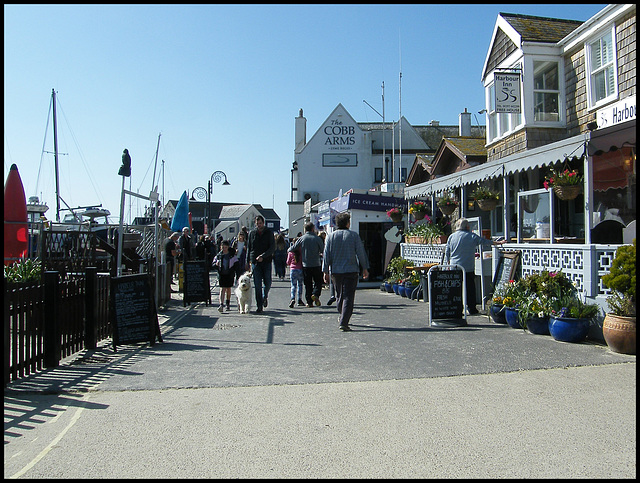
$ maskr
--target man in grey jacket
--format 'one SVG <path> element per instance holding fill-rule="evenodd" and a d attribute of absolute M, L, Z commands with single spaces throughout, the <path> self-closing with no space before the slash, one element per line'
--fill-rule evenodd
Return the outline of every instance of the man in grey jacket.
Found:
<path fill-rule="evenodd" d="M 362 241 L 357 233 L 350 230 L 350 214 L 346 212 L 336 215 L 337 230 L 330 234 L 326 241 L 323 256 L 322 270 L 324 274 L 324 279 L 328 284 L 330 271 L 337 297 L 337 309 L 340 314 L 339 321 L 339 328 L 344 331 L 350 331 L 349 322 L 353 312 L 355 294 L 359 277 L 360 267 L 363 271 L 363 279 L 368 278 L 369 262 Z"/>
<path fill-rule="evenodd" d="M 308 307 L 313 307 L 313 302 L 317 306 L 321 306 L 320 297 L 322 286 L 322 274 L 321 267 L 322 263 L 321 258 L 324 247 L 324 243 L 321 237 L 315 233 L 315 225 L 311 222 L 305 223 L 305 234 L 296 241 L 288 250 L 290 252 L 300 248 L 303 270 L 303 277 L 305 289 L 305 296 Z"/>

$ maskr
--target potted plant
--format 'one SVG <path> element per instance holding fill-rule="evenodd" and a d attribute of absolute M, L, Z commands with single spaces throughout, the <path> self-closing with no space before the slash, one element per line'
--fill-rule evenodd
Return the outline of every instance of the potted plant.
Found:
<path fill-rule="evenodd" d="M 414 293 L 415 289 L 419 286 L 420 282 L 420 276 L 418 272 L 411 270 L 404 284 L 407 297 L 411 299 L 417 298 L 417 293 Z"/>
<path fill-rule="evenodd" d="M 518 316 L 518 309 L 521 302 L 520 299 L 522 295 L 520 284 L 514 280 L 511 280 L 505 285 L 503 301 L 505 318 L 508 325 L 513 328 L 520 328 Z"/>
<path fill-rule="evenodd" d="M 418 222 L 412 224 L 405 233 L 405 236 L 408 243 L 438 244 L 447 242 L 446 241 L 447 226 L 451 223 L 443 218 L 435 220 L 426 214 L 423 219 Z"/>
<path fill-rule="evenodd" d="M 583 179 L 576 170 L 565 169 L 562 172 L 553 170 L 546 176 L 542 186 L 546 189 L 552 188 L 557 197 L 563 200 L 570 200 L 576 198 L 582 189 Z"/>
<path fill-rule="evenodd" d="M 437 204 L 440 209 L 442 213 L 448 216 L 452 214 L 458 206 L 459 204 L 454 195 L 449 191 L 445 191 L 440 197 Z"/>
<path fill-rule="evenodd" d="M 401 257 L 396 257 L 391 259 L 388 266 L 389 277 L 387 279 L 391 284 L 393 288 L 393 293 L 399 294 L 399 287 L 400 281 L 405 278 L 405 270 L 407 266 L 411 266 L 412 262 Z"/>
<path fill-rule="evenodd" d="M 598 305 L 585 302 L 576 294 L 572 294 L 553 299 L 551 302 L 551 314 L 549 320 L 549 331 L 552 337 L 556 340 L 567 342 L 579 342 L 586 338 L 591 324 L 595 319 L 599 312 Z"/>
<path fill-rule="evenodd" d="M 489 308 L 489 313 L 492 319 L 495 323 L 506 324 L 504 300 L 505 296 L 506 288 L 506 284 L 499 284 L 494 291 L 491 299 L 488 304 Z"/>
<path fill-rule="evenodd" d="M 478 205 L 481 210 L 486 211 L 494 210 L 496 206 L 499 199 L 499 192 L 486 187 L 477 187 L 472 194 L 472 196 Z"/>
<path fill-rule="evenodd" d="M 603 323 L 603 336 L 608 346 L 612 351 L 627 354 L 636 354 L 636 238 L 631 245 L 622 246 L 617 249 L 609 273 L 602 277 L 603 285 L 613 291 L 606 301 L 610 310 L 605 316 Z"/>
<path fill-rule="evenodd" d="M 425 217 L 427 210 L 427 205 L 422 201 L 414 201 L 409 208 L 409 213 L 413 215 L 415 220 L 421 220 Z"/>
<path fill-rule="evenodd" d="M 522 294 L 518 313 L 520 325 L 531 333 L 538 334 L 549 334 L 548 325 L 552 300 L 576 294 L 575 286 L 561 270 L 556 272 L 545 269 L 540 272 L 532 273 L 519 280 L 519 287 Z"/>
<path fill-rule="evenodd" d="M 403 215 L 403 211 L 401 207 L 394 207 L 387 211 L 387 216 L 392 219 L 393 222 L 398 222 L 402 221 Z"/>

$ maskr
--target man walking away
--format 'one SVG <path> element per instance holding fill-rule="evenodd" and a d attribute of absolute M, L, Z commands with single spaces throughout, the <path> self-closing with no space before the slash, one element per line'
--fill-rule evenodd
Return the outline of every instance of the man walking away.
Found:
<path fill-rule="evenodd" d="M 305 289 L 305 296 L 308 307 L 313 307 L 313 302 L 317 306 L 321 306 L 320 297 L 323 279 L 321 267 L 322 265 L 321 257 L 324 249 L 324 243 L 321 237 L 315 233 L 315 225 L 311 222 L 305 223 L 305 234 L 301 237 L 289 248 L 288 252 L 293 252 L 300 248 L 303 268 L 303 277 Z"/>
<path fill-rule="evenodd" d="M 339 314 L 339 328 L 344 331 L 350 331 L 349 322 L 353 312 L 354 303 L 360 268 L 362 268 L 364 280 L 368 278 L 369 261 L 362 242 L 358 234 L 350 229 L 350 213 L 344 212 L 336 216 L 337 229 L 327 237 L 323 255 L 322 270 L 324 274 L 324 280 L 328 283 L 330 271 L 337 297 L 337 307 Z"/>

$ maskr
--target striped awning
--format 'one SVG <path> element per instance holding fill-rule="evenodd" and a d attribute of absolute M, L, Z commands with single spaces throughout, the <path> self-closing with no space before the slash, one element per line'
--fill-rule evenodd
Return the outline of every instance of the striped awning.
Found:
<path fill-rule="evenodd" d="M 409 199 L 436 194 L 451 189 L 475 183 L 479 181 L 510 175 L 514 173 L 552 165 L 562 161 L 582 158 L 585 153 L 585 136 L 582 134 L 543 146 L 518 153 L 458 172 L 431 180 L 409 187 L 405 187 L 405 197 Z"/>

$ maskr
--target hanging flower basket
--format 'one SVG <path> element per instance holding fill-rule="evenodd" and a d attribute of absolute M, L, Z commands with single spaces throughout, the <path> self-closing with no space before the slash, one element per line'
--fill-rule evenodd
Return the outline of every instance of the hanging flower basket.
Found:
<path fill-rule="evenodd" d="M 497 200 L 493 199 L 477 199 L 476 201 L 478 205 L 479 208 L 484 211 L 490 211 L 496 208 L 497 204 Z"/>
<path fill-rule="evenodd" d="M 450 215 L 456 210 L 457 206 L 458 205 L 449 204 L 447 205 L 439 205 L 439 208 L 441 212 L 445 215 L 449 216 Z"/>
<path fill-rule="evenodd" d="M 416 221 L 424 219 L 426 214 L 425 212 L 415 212 L 414 211 L 413 216 Z"/>
<path fill-rule="evenodd" d="M 557 197 L 562 200 L 571 200 L 576 198 L 580 194 L 582 189 L 580 185 L 555 185 L 553 189 Z"/>

